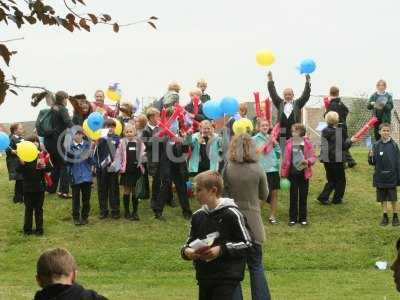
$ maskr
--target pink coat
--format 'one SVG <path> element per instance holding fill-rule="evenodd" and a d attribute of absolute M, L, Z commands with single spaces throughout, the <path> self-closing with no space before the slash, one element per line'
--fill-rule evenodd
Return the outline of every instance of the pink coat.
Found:
<path fill-rule="evenodd" d="M 304 155 L 305 161 L 306 159 L 308 163 L 308 167 L 304 169 L 304 175 L 306 179 L 308 179 L 312 177 L 312 166 L 317 160 L 317 156 L 316 156 L 314 151 L 313 146 L 309 138 L 305 137 L 304 140 Z M 292 159 L 293 141 L 291 137 L 290 139 L 286 141 L 285 152 L 284 159 L 281 166 L 281 177 L 288 177 L 290 172 L 290 170 L 292 163 Z"/>
<path fill-rule="evenodd" d="M 126 149 L 128 141 L 127 138 L 122 138 L 120 141 L 117 151 L 117 153 L 121 159 L 121 165 L 120 172 L 121 174 L 125 173 L 126 169 L 127 159 L 127 153 Z M 138 139 L 134 140 L 140 145 L 139 148 L 140 148 L 139 163 L 138 167 L 140 167 L 143 174 L 144 168 L 142 164 L 145 154 L 145 146 L 143 142 Z"/>

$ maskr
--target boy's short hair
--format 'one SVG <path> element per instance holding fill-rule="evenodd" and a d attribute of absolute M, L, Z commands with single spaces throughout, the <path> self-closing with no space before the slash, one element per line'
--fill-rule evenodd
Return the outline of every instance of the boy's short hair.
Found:
<path fill-rule="evenodd" d="M 205 120 L 201 121 L 199 125 L 200 125 L 201 128 L 206 125 L 213 127 L 212 126 L 212 122 L 209 120 Z"/>
<path fill-rule="evenodd" d="M 112 127 L 116 127 L 116 123 L 114 119 L 108 118 L 107 118 L 104 123 L 104 127 L 107 128 Z"/>
<path fill-rule="evenodd" d="M 247 115 L 248 109 L 247 104 L 245 103 L 240 103 L 239 107 L 239 111 L 245 111 Z"/>
<path fill-rule="evenodd" d="M 10 133 L 13 134 L 14 134 L 17 129 L 21 123 L 13 123 L 12 125 L 11 123 L 10 129 Z"/>
<path fill-rule="evenodd" d="M 196 96 L 201 96 L 202 92 L 199 88 L 195 88 L 191 90 L 189 94 L 191 95 L 189 96 L 198 95 Z"/>
<path fill-rule="evenodd" d="M 380 130 L 385 127 L 389 128 L 390 131 L 391 129 L 391 125 L 388 123 L 381 123 L 379 126 L 379 130 Z"/>
<path fill-rule="evenodd" d="M 339 95 L 339 88 L 335 86 L 332 86 L 330 89 L 330 96 L 334 97 L 338 97 Z"/>
<path fill-rule="evenodd" d="M 157 108 L 151 107 L 148 110 L 147 108 L 146 115 L 147 119 L 149 119 L 154 116 L 158 114 L 160 114 L 160 112 Z"/>
<path fill-rule="evenodd" d="M 65 276 L 69 276 L 73 272 L 77 270 L 76 262 L 74 258 L 67 249 L 60 248 L 56 248 L 54 249 L 50 249 L 41 254 L 37 262 L 37 275 L 44 283 L 44 285 L 49 285 L 59 278 Z"/>
<path fill-rule="evenodd" d="M 199 186 L 208 190 L 210 190 L 215 187 L 217 191 L 216 190 L 216 194 L 218 197 L 222 194 L 223 186 L 223 181 L 222 177 L 218 172 L 209 170 L 198 174 L 199 175 L 195 176 L 194 181 L 196 186 L 199 187 Z"/>
<path fill-rule="evenodd" d="M 197 83 L 197 85 L 195 86 L 199 87 L 201 85 L 207 85 L 208 84 L 206 80 L 204 79 L 200 79 Z"/>
<path fill-rule="evenodd" d="M 334 111 L 329 111 L 325 116 L 325 120 L 328 125 L 337 125 L 339 122 L 339 117 L 338 113 Z"/>
<path fill-rule="evenodd" d="M 55 104 L 61 105 L 62 104 L 64 100 L 68 98 L 68 93 L 67 93 L 64 91 L 58 91 L 57 93 L 56 91 L 55 98 Z"/>
<path fill-rule="evenodd" d="M 304 137 L 306 133 L 306 128 L 303 124 L 299 123 L 296 123 L 292 125 L 291 129 L 295 131 L 298 131 L 300 136 L 300 137 Z"/>
<path fill-rule="evenodd" d="M 385 80 L 382 79 L 378 80 L 378 81 L 376 85 L 378 86 L 379 84 L 383 84 L 386 88 L 387 86 L 387 82 Z"/>

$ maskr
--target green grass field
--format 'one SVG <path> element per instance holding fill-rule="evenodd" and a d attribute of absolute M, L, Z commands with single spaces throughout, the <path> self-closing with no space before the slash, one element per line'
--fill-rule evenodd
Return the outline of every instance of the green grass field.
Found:
<path fill-rule="evenodd" d="M 13 185 L 9 182 L 3 158 L 0 162 L 0 299 L 32 299 L 37 288 L 34 277 L 36 260 L 42 251 L 51 247 L 67 247 L 77 259 L 79 268 L 78 281 L 87 287 L 98 291 L 111 299 L 197 299 L 197 288 L 191 263 L 182 260 L 178 251 L 185 240 L 189 224 L 183 220 L 179 208 L 166 208 L 167 223 L 154 221 L 147 201 L 141 202 L 140 211 L 141 221 L 137 223 L 123 220 L 98 221 L 98 207 L 96 193 L 92 194 L 90 225 L 85 227 L 74 227 L 71 218 L 71 202 L 51 196 L 46 197 L 44 211 L 45 233 L 43 237 L 26 237 L 21 234 L 23 215 L 23 205 L 13 204 L 11 200 Z M 359 164 L 355 169 L 347 171 L 348 184 L 345 205 L 323 207 L 314 200 L 325 182 L 322 165 L 317 163 L 308 201 L 310 226 L 306 228 L 287 226 L 288 212 L 288 194 L 280 192 L 279 216 L 281 223 L 273 227 L 266 225 L 267 241 L 264 246 L 265 255 L 264 262 L 273 299 L 302 299 L 306 300 L 333 299 L 398 299 L 390 270 L 380 271 L 374 268 L 374 263 L 379 260 L 392 261 L 395 255 L 394 244 L 400 234 L 400 228 L 389 226 L 385 228 L 378 227 L 382 210 L 375 201 L 375 192 L 371 184 L 372 170 L 366 162 L 366 151 L 354 148 L 353 152 Z M 247 273 L 244 285 L 245 299 L 250 299 Z M 263 210 L 263 218 L 267 221 L 268 209 L 266 205 Z M 192 200 L 193 207 L 199 206 Z"/>

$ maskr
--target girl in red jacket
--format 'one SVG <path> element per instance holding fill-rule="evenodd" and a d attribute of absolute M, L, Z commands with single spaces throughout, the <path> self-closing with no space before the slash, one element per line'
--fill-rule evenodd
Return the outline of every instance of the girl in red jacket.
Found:
<path fill-rule="evenodd" d="M 312 176 L 312 165 L 316 162 L 317 158 L 314 152 L 312 142 L 305 136 L 306 132 L 306 127 L 298 122 L 291 127 L 292 137 L 286 141 L 284 160 L 281 167 L 281 178 L 288 178 L 290 182 L 290 191 L 289 226 L 292 226 L 299 222 L 302 225 L 307 225 L 307 201 L 309 186 L 309 180 Z"/>

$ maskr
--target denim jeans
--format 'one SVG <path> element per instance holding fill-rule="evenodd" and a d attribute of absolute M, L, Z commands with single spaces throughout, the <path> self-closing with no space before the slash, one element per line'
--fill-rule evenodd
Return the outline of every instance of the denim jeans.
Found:
<path fill-rule="evenodd" d="M 262 246 L 258 244 L 253 244 L 253 249 L 249 254 L 247 258 L 247 265 L 249 270 L 251 287 L 252 300 L 270 300 L 271 298 L 262 262 Z M 236 288 L 233 299 L 236 300 L 243 300 L 243 296 L 241 287 L 240 285 Z"/>

